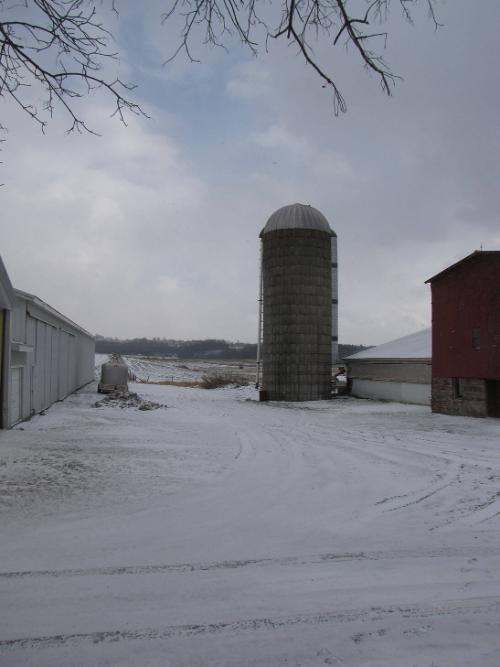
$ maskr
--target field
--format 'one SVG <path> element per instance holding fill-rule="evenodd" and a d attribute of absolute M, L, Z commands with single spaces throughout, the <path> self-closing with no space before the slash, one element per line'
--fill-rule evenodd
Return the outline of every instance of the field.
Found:
<path fill-rule="evenodd" d="M 343 667 L 495 667 L 500 664 L 500 420 L 434 416 L 424 407 L 348 399 L 299 404 L 259 403 L 253 386 L 209 390 L 132 382 L 131 390 L 166 407 L 144 412 L 112 405 L 93 407 L 98 399 L 95 383 L 17 428 L 0 433 L 0 598 L 1 602 L 0 665 L 7 667 L 133 667 L 253 667 L 337 665 Z"/>
<path fill-rule="evenodd" d="M 193 360 L 161 357 L 133 356 L 123 356 L 132 376 L 139 382 L 151 383 L 186 382 L 190 381 L 195 382 L 200 381 L 204 375 L 217 373 L 242 377 L 250 383 L 255 382 L 256 368 L 256 361 L 246 360 L 215 360 L 197 359 Z M 100 355 L 96 356 L 96 368 L 99 369 L 101 364 L 108 360 L 108 355 Z"/>

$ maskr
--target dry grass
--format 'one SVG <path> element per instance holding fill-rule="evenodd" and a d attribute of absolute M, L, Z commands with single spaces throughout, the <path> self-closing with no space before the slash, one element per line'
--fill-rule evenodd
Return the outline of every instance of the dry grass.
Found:
<path fill-rule="evenodd" d="M 229 386 L 245 386 L 249 384 L 249 379 L 244 375 L 229 371 L 218 371 L 216 370 L 207 372 L 202 375 L 200 380 L 179 380 L 173 379 L 155 380 L 134 378 L 134 381 L 140 384 L 152 384 L 166 386 L 172 386 L 188 388 L 198 388 L 211 389 Z"/>
<path fill-rule="evenodd" d="M 200 381 L 190 380 L 162 380 L 155 382 L 149 382 L 149 384 L 153 384 L 173 386 L 182 387 L 189 387 L 194 388 L 203 386 Z"/>
<path fill-rule="evenodd" d="M 202 375 L 200 386 L 206 389 L 213 389 L 232 385 L 239 386 L 245 386 L 249 384 L 248 380 L 245 376 L 226 371 L 214 371 L 212 372 L 208 372 Z"/>

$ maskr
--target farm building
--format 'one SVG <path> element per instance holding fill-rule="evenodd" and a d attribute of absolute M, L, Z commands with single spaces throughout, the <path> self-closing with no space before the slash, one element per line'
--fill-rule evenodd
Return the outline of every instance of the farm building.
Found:
<path fill-rule="evenodd" d="M 13 288 L 1 257 L 0 258 L 0 400 L 1 404 L 0 419 L 0 426 L 5 427 L 9 425 L 8 416 L 8 402 L 7 398 L 10 381 L 10 333 L 11 312 L 15 297 Z"/>
<path fill-rule="evenodd" d="M 37 297 L 19 290 L 13 290 L 2 263 L 0 269 L 0 305 L 3 323 L 2 340 L 1 427 L 7 428 L 47 408 L 56 401 L 64 398 L 93 379 L 94 369 L 94 340 L 93 336 Z"/>
<path fill-rule="evenodd" d="M 353 396 L 364 398 L 395 401 L 425 405 L 429 405 L 431 397 L 431 329 L 429 328 L 357 353 L 346 358 L 348 382 Z"/>
<path fill-rule="evenodd" d="M 500 251 L 476 251 L 429 279 L 432 296 L 433 357 L 432 362 L 432 411 L 441 413 L 474 416 L 491 416 L 500 417 Z"/>
<path fill-rule="evenodd" d="M 261 400 L 305 401 L 331 398 L 332 362 L 336 362 L 338 349 L 337 326 L 338 295 L 337 288 L 337 236 L 322 213 L 309 205 L 297 203 L 280 208 L 271 215 L 261 233 L 261 267 L 258 351 L 258 383 L 261 389 Z"/>

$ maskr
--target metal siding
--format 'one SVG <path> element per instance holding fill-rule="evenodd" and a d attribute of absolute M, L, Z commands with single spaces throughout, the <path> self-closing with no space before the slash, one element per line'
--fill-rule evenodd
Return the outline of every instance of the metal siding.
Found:
<path fill-rule="evenodd" d="M 50 399 L 51 389 L 52 346 L 52 335 L 53 331 L 49 326 L 45 325 L 45 346 L 43 351 L 44 357 L 43 365 L 44 364 L 44 398 L 43 409 L 47 408 L 51 403 Z"/>
<path fill-rule="evenodd" d="M 360 379 L 371 380 L 392 381 L 406 383 L 431 384 L 431 359 L 413 360 L 373 360 L 355 359 L 347 361 L 348 373 L 349 377 Z"/>
<path fill-rule="evenodd" d="M 34 346 L 33 363 L 31 377 L 31 408 L 33 413 L 40 412 L 39 402 L 39 380 L 40 370 L 37 362 L 39 355 L 38 348 L 39 342 L 38 344 L 39 335 L 38 324 L 34 319 L 34 327 L 35 331 Z"/>
<path fill-rule="evenodd" d="M 75 338 L 71 336 L 70 342 L 69 365 L 70 371 L 69 388 L 69 393 L 73 391 L 79 387 L 77 373 L 77 361 L 76 357 L 77 349 Z"/>
<path fill-rule="evenodd" d="M 430 405 L 431 401 L 431 384 L 426 384 L 373 380 L 353 378 L 351 393 L 354 397 L 393 401 L 404 403 L 423 405 Z"/>
<path fill-rule="evenodd" d="M 12 368 L 17 366 L 21 369 L 22 383 L 19 382 L 19 372 L 14 373 L 15 392 L 20 385 L 19 400 L 15 399 L 14 404 L 9 400 L 4 423 L 10 425 L 22 418 L 26 418 L 47 408 L 55 401 L 64 397 L 92 380 L 94 376 L 94 355 L 95 345 L 92 337 L 42 302 L 33 304 L 33 296 L 17 294 L 13 315 L 13 340 L 31 346 L 31 350 L 13 351 L 9 363 L 10 377 L 8 383 L 10 389 L 12 380 Z"/>
<path fill-rule="evenodd" d="M 57 329 L 52 332 L 51 361 L 50 378 L 51 382 L 50 389 L 50 404 L 58 400 L 58 379 L 59 357 L 59 339 L 60 333 Z"/>
<path fill-rule="evenodd" d="M 36 320 L 28 315 L 26 321 L 26 330 L 27 344 L 32 347 L 32 352 L 29 353 L 26 358 L 26 371 L 25 375 L 26 379 L 26 412 L 25 416 L 28 417 L 35 412 L 34 399 L 34 387 L 35 365 L 36 335 Z"/>
<path fill-rule="evenodd" d="M 78 386 L 83 386 L 94 379 L 95 355 L 95 344 L 94 340 L 84 336 L 78 336 L 76 340 L 78 349 L 77 359 L 78 363 L 77 376 L 77 380 Z"/>
<path fill-rule="evenodd" d="M 57 398 L 57 354 L 58 346 L 57 335 L 58 333 L 56 328 L 37 319 L 36 324 L 35 355 L 33 373 L 32 402 L 34 412 L 39 412 L 50 406 Z"/>
<path fill-rule="evenodd" d="M 13 425 L 20 421 L 22 417 L 22 398 L 23 376 L 23 368 L 19 367 L 13 367 L 11 370 L 10 406 L 10 425 Z"/>
<path fill-rule="evenodd" d="M 26 325 L 26 335 L 27 341 L 26 339 L 27 344 L 34 348 L 36 337 L 36 320 L 29 316 L 27 316 Z"/>
<path fill-rule="evenodd" d="M 33 408 L 34 412 L 40 412 L 43 408 L 43 361 L 44 337 L 45 334 L 42 322 L 36 321 L 36 328 L 35 355 L 33 374 L 33 387 L 32 391 L 33 399 Z"/>
<path fill-rule="evenodd" d="M 26 303 L 20 299 L 17 299 L 12 310 L 11 323 L 11 336 L 13 341 L 20 342 L 26 342 L 25 336 L 26 318 Z"/>
<path fill-rule="evenodd" d="M 92 339 L 88 339 L 90 344 L 85 345 L 84 341 L 86 337 L 75 335 L 62 330 L 61 329 L 60 334 L 59 356 L 58 360 L 59 364 L 59 399 L 62 399 L 77 389 L 93 379 L 93 366 L 94 344 Z M 80 371 L 81 367 L 86 368 L 90 365 L 89 361 L 92 361 L 92 374 L 85 373 Z"/>
<path fill-rule="evenodd" d="M 38 386 L 34 388 L 38 393 L 38 411 L 45 409 L 45 388 L 46 380 L 45 382 L 46 372 L 46 341 L 47 333 L 46 326 L 43 322 L 39 321 L 37 323 L 37 355 L 36 366 L 39 370 L 38 379 Z"/>
<path fill-rule="evenodd" d="M 433 340 L 433 377 L 450 377 L 500 379 L 500 256 L 479 254 L 469 261 L 454 268 L 431 282 L 432 298 Z M 481 337 L 480 350 L 472 349 L 472 329 L 480 327 Z"/>
<path fill-rule="evenodd" d="M 4 310 L 4 335 L 2 352 L 3 364 L 1 371 L 1 382 L 2 386 L 1 401 L 1 415 L 0 426 L 3 428 L 7 428 L 10 424 L 9 418 L 10 404 L 10 377 L 11 355 L 10 337 L 11 319 L 11 310 Z"/>
<path fill-rule="evenodd" d="M 68 391 L 68 340 L 68 334 L 62 330 L 60 333 L 59 362 L 59 379 L 58 398 L 61 400 L 67 395 Z"/>

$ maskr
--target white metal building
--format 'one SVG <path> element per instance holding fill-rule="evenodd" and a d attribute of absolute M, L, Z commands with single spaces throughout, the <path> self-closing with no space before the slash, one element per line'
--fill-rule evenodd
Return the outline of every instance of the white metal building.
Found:
<path fill-rule="evenodd" d="M 11 283 L 4 265 L 0 256 L 0 405 L 0 427 L 7 427 L 9 423 L 8 414 L 8 399 L 10 380 L 10 334 L 11 312 L 15 297 Z"/>
<path fill-rule="evenodd" d="M 94 379 L 94 366 L 95 342 L 93 336 L 37 297 L 19 290 L 12 290 L 7 274 L 0 271 L 0 300 L 10 285 L 10 298 L 0 302 L 3 314 L 3 339 L 1 400 L 2 404 L 2 427 L 7 428 L 47 408 L 56 401 L 60 400 Z"/>
<path fill-rule="evenodd" d="M 431 389 L 432 346 L 431 327 L 415 333 L 352 355 L 346 358 L 348 382 L 353 396 L 367 398 L 425 405 L 430 405 Z"/>

